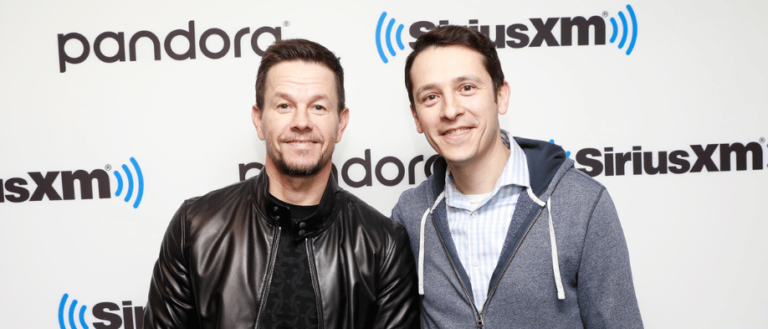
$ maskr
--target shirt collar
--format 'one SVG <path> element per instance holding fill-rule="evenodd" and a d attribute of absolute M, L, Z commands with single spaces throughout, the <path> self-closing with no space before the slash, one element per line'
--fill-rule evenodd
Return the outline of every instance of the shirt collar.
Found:
<path fill-rule="evenodd" d="M 291 205 L 281 201 L 273 196 L 269 193 L 269 178 L 265 170 L 255 178 L 253 193 L 254 199 L 257 207 L 266 215 L 266 221 L 275 226 L 290 226 L 290 229 L 296 233 L 296 240 L 298 241 L 307 237 L 319 235 L 323 231 L 335 220 L 340 205 L 337 194 L 340 190 L 337 185 L 333 175 L 331 174 L 317 209 L 307 218 L 292 220 L 290 209 Z"/>
<path fill-rule="evenodd" d="M 473 210 L 481 207 L 497 194 L 501 189 L 511 185 L 516 185 L 522 187 L 530 188 L 530 180 L 525 153 L 515 141 L 509 137 L 508 132 L 502 129 L 500 133 L 505 146 L 510 149 L 510 155 L 506 163 L 502 173 L 496 183 L 490 195 L 476 207 L 471 206 L 465 196 L 456 188 L 449 168 L 447 169 L 445 181 L 446 191 L 446 201 L 448 206 L 468 209 Z"/>

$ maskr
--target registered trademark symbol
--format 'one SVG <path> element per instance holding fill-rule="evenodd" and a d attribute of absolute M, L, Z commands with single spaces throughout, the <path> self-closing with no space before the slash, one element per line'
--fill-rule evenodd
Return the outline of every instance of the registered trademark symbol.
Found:
<path fill-rule="evenodd" d="M 113 167 L 109 164 L 107 164 L 106 166 L 105 164 L 105 169 L 106 171 L 110 171 L 112 168 Z"/>
<path fill-rule="evenodd" d="M 603 17 L 608 17 L 609 13 L 607 11 L 603 11 L 602 14 Z"/>
<path fill-rule="evenodd" d="M 766 142 L 766 138 L 765 137 L 761 137 L 760 136 L 759 141 L 761 144 Z"/>
<path fill-rule="evenodd" d="M 283 24 L 283 26 L 287 27 L 290 26 L 290 22 L 288 21 L 284 21 Z"/>

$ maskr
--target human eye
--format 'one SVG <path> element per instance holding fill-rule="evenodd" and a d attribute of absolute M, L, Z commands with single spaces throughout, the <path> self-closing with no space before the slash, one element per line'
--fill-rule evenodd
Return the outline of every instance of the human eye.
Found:
<path fill-rule="evenodd" d="M 327 107 L 321 104 L 315 104 L 311 106 L 310 105 L 310 110 L 314 113 L 318 114 L 322 114 L 326 112 L 327 112 Z"/>
<path fill-rule="evenodd" d="M 292 104 L 288 103 L 289 102 L 285 102 L 283 103 L 279 103 L 274 107 L 274 111 L 275 111 L 278 113 L 283 113 L 283 114 L 291 112 L 293 108 Z"/>
<path fill-rule="evenodd" d="M 468 84 L 461 86 L 461 91 L 466 92 L 471 92 L 474 88 L 475 90 L 475 86 Z"/>
<path fill-rule="evenodd" d="M 420 103 L 424 105 L 425 106 L 429 107 L 435 104 L 439 101 L 439 97 L 441 97 L 436 93 L 430 93 L 422 97 Z"/>

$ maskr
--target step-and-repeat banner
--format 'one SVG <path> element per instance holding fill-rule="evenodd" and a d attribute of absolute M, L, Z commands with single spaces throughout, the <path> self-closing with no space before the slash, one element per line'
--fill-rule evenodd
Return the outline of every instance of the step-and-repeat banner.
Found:
<path fill-rule="evenodd" d="M 181 201 L 259 174 L 266 152 L 251 122 L 255 77 L 263 51 L 277 39 L 306 38 L 327 46 L 339 56 L 346 72 L 346 89 L 351 121 L 332 158 L 340 185 L 389 215 L 400 193 L 426 179 L 435 153 L 416 130 L 409 110 L 403 70 L 412 41 L 430 29 L 443 24 L 467 25 L 480 30 L 495 41 L 512 94 L 510 108 L 500 124 L 513 135 L 550 141 L 563 146 L 579 168 L 607 186 L 617 206 L 629 247 L 636 290 L 644 320 L 648 328 L 755 328 L 768 326 L 768 246 L 764 188 L 768 183 L 768 72 L 767 3 L 750 1 L 525 1 L 395 1 L 363 3 L 344 1 L 107 2 L 82 1 L 7 2 L 0 6 L 0 169 L 0 317 L 5 328 L 112 328 L 139 329 L 152 269 L 166 225 Z"/>

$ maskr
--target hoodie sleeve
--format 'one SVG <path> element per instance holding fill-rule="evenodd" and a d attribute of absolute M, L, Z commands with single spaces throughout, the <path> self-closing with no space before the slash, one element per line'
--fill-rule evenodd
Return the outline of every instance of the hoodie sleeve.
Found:
<path fill-rule="evenodd" d="M 642 328 L 643 326 L 634 289 L 627 246 L 614 204 L 607 191 L 603 189 L 592 211 L 586 233 L 578 275 L 578 301 L 582 318 L 585 328 Z"/>

